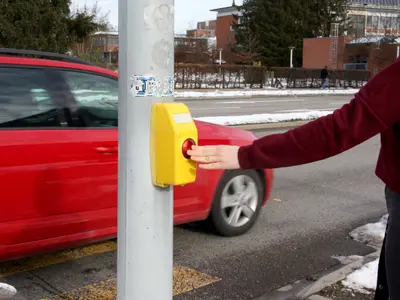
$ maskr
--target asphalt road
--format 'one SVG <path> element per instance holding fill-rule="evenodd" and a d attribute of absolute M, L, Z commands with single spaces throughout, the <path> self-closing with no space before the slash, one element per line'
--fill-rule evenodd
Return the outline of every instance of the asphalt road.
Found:
<path fill-rule="evenodd" d="M 350 94 L 345 96 L 285 96 L 273 97 L 269 96 L 265 97 L 257 97 L 245 99 L 241 98 L 223 99 L 203 99 L 199 100 L 189 99 L 180 99 L 176 101 L 184 102 L 189 108 L 194 118 L 195 117 L 214 116 L 237 115 L 268 113 L 283 113 L 300 111 L 305 110 L 333 110 L 340 107 L 351 100 L 352 96 Z"/>
<path fill-rule="evenodd" d="M 379 148 L 379 138 L 375 138 L 337 157 L 320 162 L 292 168 L 279 169 L 275 171 L 275 180 L 272 196 L 253 230 L 246 235 L 229 239 L 212 235 L 199 226 L 180 226 L 175 228 L 174 255 L 175 264 L 189 267 L 221 279 L 215 283 L 174 297 L 174 300 L 243 300 L 252 299 L 267 292 L 339 264 L 332 256 L 337 255 L 365 255 L 373 250 L 348 238 L 348 232 L 365 223 L 378 220 L 386 211 L 383 196 L 383 184 L 373 175 Z M 93 255 L 68 262 L 16 274 L 7 278 L 8 282 L 17 286 L 21 293 L 17 300 L 25 299 L 30 300 L 43 299 L 48 295 L 115 278 L 116 266 L 116 252 L 109 252 L 105 254 Z M 111 292 L 100 297 L 68 298 L 64 299 L 116 299 Z M 273 132 L 257 131 L 257 135 L 262 136 Z M 89 289 L 93 296 L 95 289 Z"/>
<path fill-rule="evenodd" d="M 377 220 L 386 212 L 383 195 L 383 185 L 374 175 L 375 164 L 379 149 L 379 139 L 375 138 L 366 143 L 336 157 L 308 165 L 275 170 L 276 175 L 272 196 L 253 231 L 248 235 L 231 239 L 223 239 L 200 233 L 195 233 L 181 229 L 176 229 L 175 260 L 183 262 L 224 279 L 209 288 L 196 290 L 176 299 L 222 299 L 239 300 L 250 299 L 259 295 L 334 266 L 338 263 L 332 256 L 341 255 L 362 255 L 374 251 L 348 238 L 348 232 L 365 223 Z M 256 135 L 261 136 L 272 132 L 258 131 Z"/>

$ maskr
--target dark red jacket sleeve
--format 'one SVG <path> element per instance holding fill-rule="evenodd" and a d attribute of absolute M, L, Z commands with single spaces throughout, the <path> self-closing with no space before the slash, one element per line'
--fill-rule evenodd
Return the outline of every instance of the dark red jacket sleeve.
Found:
<path fill-rule="evenodd" d="M 397 61 L 371 79 L 355 96 L 350 102 L 331 114 L 317 119 L 304 125 L 281 134 L 269 135 L 254 141 L 253 144 L 239 148 L 238 157 L 241 169 L 268 168 L 278 168 L 299 165 L 313 162 L 337 155 L 361 143 L 392 126 L 400 120 L 400 62 Z"/>

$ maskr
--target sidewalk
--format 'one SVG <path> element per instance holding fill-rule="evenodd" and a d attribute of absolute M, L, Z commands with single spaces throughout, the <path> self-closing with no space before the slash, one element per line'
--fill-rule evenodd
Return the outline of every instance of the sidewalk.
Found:
<path fill-rule="evenodd" d="M 322 96 L 345 95 L 353 95 L 359 91 L 359 89 L 287 89 L 280 89 L 268 87 L 261 89 L 251 89 L 247 88 L 241 89 L 195 89 L 191 90 L 183 89 L 175 89 L 175 98 L 183 99 L 188 100 L 198 100 L 198 98 L 218 99 L 235 98 L 239 97 L 244 98 L 250 98 L 264 96 Z"/>
<path fill-rule="evenodd" d="M 315 292 L 307 299 L 314 300 L 324 299 L 335 300 L 373 300 L 376 286 L 380 249 L 383 241 L 387 220 L 387 215 L 384 215 L 378 222 L 364 225 L 352 231 L 350 235 L 353 239 L 357 240 L 370 246 L 377 251 L 365 257 L 337 257 L 338 260 L 347 265 L 335 274 L 329 274 L 332 278 L 336 277 L 331 284 L 324 286 L 322 285 L 320 290 Z M 360 267 L 355 268 L 351 268 L 351 264 L 356 264 L 362 262 Z M 353 261 L 352 263 L 348 264 L 349 261 Z M 320 278 L 319 282 L 322 283 Z"/>

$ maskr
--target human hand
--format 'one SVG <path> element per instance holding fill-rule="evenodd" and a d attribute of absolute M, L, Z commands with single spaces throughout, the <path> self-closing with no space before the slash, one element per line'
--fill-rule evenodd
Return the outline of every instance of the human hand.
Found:
<path fill-rule="evenodd" d="M 218 169 L 239 169 L 240 167 L 238 159 L 238 154 L 239 146 L 221 145 L 216 146 L 193 146 L 192 150 L 188 150 L 188 155 L 190 155 L 192 160 L 198 162 L 200 168 L 205 169 L 213 170 Z"/>

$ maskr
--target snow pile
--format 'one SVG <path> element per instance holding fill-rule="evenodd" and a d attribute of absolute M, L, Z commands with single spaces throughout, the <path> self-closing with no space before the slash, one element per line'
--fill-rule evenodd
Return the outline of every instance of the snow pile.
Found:
<path fill-rule="evenodd" d="M 371 290 L 375 290 L 376 288 L 377 276 L 379 259 L 377 259 L 363 266 L 363 267 L 355 271 L 346 277 L 341 283 L 348 289 L 356 291 L 361 293 L 365 293 L 369 294 Z M 367 224 L 356 229 L 351 232 L 350 235 L 354 239 L 367 244 L 379 250 L 382 244 L 384 238 L 386 227 L 388 215 L 384 215 L 378 222 L 374 223 Z"/>
<path fill-rule="evenodd" d="M 271 123 L 286 122 L 304 120 L 313 120 L 323 116 L 329 115 L 333 111 L 314 111 L 310 110 L 310 111 L 299 112 L 289 113 L 258 114 L 237 116 L 222 116 L 208 117 L 204 117 L 194 118 L 197 120 L 205 122 L 210 123 L 227 126 L 232 125 L 258 124 L 263 123 Z"/>
<path fill-rule="evenodd" d="M 375 290 L 376 286 L 378 266 L 378 259 L 364 265 L 361 269 L 357 270 L 349 275 L 347 277 L 342 283 L 346 288 L 351 289 L 363 293 L 367 294 L 371 293 L 367 290 Z"/>
<path fill-rule="evenodd" d="M 374 223 L 367 224 L 358 228 L 357 228 L 350 233 L 351 237 L 356 240 L 366 244 L 378 250 L 381 246 L 384 238 L 386 227 L 388 215 L 384 215 L 378 222 Z"/>
<path fill-rule="evenodd" d="M 17 291 L 13 286 L 4 283 L 0 283 L 0 300 L 11 299 L 16 295 Z"/>
<path fill-rule="evenodd" d="M 332 256 L 332 258 L 337 259 L 341 264 L 346 265 L 356 261 L 363 258 L 361 257 L 363 256 L 356 255 L 352 255 L 350 256 Z"/>
<path fill-rule="evenodd" d="M 174 94 L 176 98 L 209 98 L 232 97 L 240 97 L 263 96 L 290 96 L 313 95 L 353 95 L 359 91 L 359 89 L 278 89 L 271 88 L 267 89 L 249 89 L 227 90 L 201 91 L 177 91 L 176 89 Z"/>

